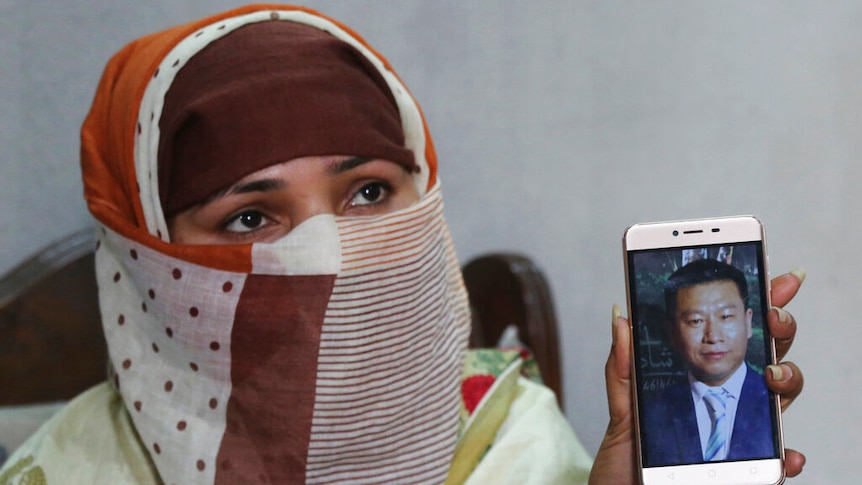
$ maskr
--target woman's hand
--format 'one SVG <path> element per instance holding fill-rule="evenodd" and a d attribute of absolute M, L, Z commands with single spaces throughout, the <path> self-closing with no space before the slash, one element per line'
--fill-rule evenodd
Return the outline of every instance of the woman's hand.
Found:
<path fill-rule="evenodd" d="M 630 344 L 631 332 L 628 320 L 622 317 L 618 306 L 614 305 L 612 315 L 612 329 L 613 341 L 611 351 L 605 367 L 606 385 L 610 418 L 608 427 L 592 468 L 589 483 L 595 485 L 618 485 L 638 483 L 635 452 L 631 392 L 631 363 Z M 791 347 L 796 331 L 796 320 L 783 307 L 794 297 L 805 277 L 804 270 L 795 270 L 772 280 L 771 299 L 774 306 L 767 314 L 767 324 L 776 343 L 776 349 L 779 362 Z M 803 389 L 803 375 L 795 364 L 786 361 L 767 367 L 766 380 L 769 388 L 780 395 L 782 410 L 786 409 Z M 785 463 L 787 477 L 794 477 L 800 473 L 805 463 L 805 456 L 796 451 L 787 449 Z"/>

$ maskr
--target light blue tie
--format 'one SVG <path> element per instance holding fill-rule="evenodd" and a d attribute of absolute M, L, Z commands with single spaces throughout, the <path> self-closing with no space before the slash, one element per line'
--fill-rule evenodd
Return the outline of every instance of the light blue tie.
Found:
<path fill-rule="evenodd" d="M 709 409 L 712 417 L 713 425 L 704 454 L 704 461 L 710 461 L 718 460 L 724 458 L 724 450 L 729 437 L 729 432 L 727 424 L 726 408 L 727 398 L 732 396 L 726 390 L 722 389 L 720 391 L 710 390 L 705 394 L 703 398 Z"/>

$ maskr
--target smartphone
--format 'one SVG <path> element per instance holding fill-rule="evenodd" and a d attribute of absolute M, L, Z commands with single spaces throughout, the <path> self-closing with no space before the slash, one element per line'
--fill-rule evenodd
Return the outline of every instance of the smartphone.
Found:
<path fill-rule="evenodd" d="M 759 485 L 784 483 L 784 452 L 779 398 L 765 387 L 765 366 L 776 362 L 775 346 L 765 320 L 771 306 L 764 226 L 753 216 L 729 217 L 636 224 L 626 229 L 623 240 L 628 307 L 632 330 L 632 365 L 639 468 L 643 485 L 720 484 Z"/>

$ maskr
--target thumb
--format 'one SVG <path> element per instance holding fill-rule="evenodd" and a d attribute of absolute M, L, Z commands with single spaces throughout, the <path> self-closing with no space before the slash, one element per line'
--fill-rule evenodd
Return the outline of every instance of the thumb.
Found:
<path fill-rule="evenodd" d="M 613 342 L 610 354 L 605 368 L 606 386 L 609 407 L 610 421 L 609 432 L 612 428 L 622 425 L 629 431 L 632 423 L 631 378 L 631 334 L 628 320 L 622 317 L 619 306 L 615 304 L 612 310 L 612 322 Z"/>

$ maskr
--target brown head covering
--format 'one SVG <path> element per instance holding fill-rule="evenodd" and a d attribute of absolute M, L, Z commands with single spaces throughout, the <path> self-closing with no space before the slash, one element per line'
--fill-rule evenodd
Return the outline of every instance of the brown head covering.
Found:
<path fill-rule="evenodd" d="M 211 44 L 196 55 L 179 71 L 167 94 L 159 126 L 161 133 L 158 155 L 159 195 L 166 218 L 176 214 L 251 173 L 274 164 L 304 156 L 351 155 L 385 159 L 401 164 L 412 171 L 415 167 L 413 153 L 404 146 L 404 135 L 397 105 L 384 79 L 365 57 L 352 46 L 317 28 L 289 22 L 259 22 L 242 27 Z"/>

